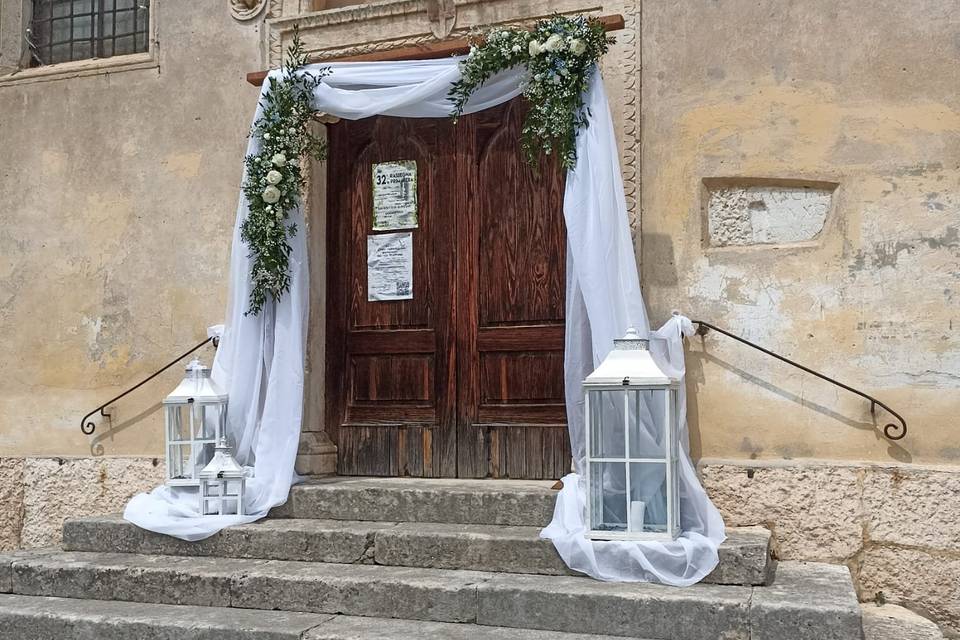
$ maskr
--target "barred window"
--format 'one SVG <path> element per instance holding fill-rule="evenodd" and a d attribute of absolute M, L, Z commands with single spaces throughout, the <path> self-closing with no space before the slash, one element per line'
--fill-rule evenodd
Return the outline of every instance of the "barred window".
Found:
<path fill-rule="evenodd" d="M 33 13 L 29 37 L 32 67 L 71 61 L 145 52 L 149 49 L 149 0 L 33 0 Z"/>

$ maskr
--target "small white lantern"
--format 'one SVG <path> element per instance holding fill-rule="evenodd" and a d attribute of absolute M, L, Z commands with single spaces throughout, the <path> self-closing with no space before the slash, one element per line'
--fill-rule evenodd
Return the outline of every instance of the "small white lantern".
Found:
<path fill-rule="evenodd" d="M 245 477 L 244 470 L 234 458 L 224 436 L 218 441 L 213 459 L 200 471 L 200 515 L 244 515 L 243 504 L 245 486 Z"/>
<path fill-rule="evenodd" d="M 186 367 L 186 375 L 173 392 L 164 399 L 166 451 L 167 486 L 199 486 L 199 471 L 212 460 L 215 447 L 221 435 L 225 432 L 228 396 L 210 379 L 210 370 L 197 359 L 193 359 Z"/>
<path fill-rule="evenodd" d="M 588 537 L 592 539 L 671 540 L 680 535 L 679 500 L 679 380 L 664 373 L 653 360 L 648 349 L 648 341 L 631 328 L 624 338 L 615 340 L 613 350 L 594 372 L 584 380 L 587 454 L 586 465 L 586 483 L 588 498 Z"/>

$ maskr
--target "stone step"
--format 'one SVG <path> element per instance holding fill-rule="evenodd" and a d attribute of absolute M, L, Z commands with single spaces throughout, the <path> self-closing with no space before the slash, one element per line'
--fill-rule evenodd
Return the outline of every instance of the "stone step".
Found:
<path fill-rule="evenodd" d="M 772 586 L 755 587 L 700 585 L 682 589 L 649 584 L 614 584 L 568 576 L 544 576 L 355 564 L 351 565 L 269 560 L 43 551 L 7 555 L 0 563 L 0 587 L 14 594 L 220 607 L 235 607 L 419 620 L 626 637 L 642 636 L 660 640 L 848 640 L 861 635 L 860 611 L 848 570 L 841 566 L 782 562 Z"/>
<path fill-rule="evenodd" d="M 14 595 L 0 595 L 0 640 L 49 640 L 53 639 L 86 640 L 171 640 L 175 638 L 182 640 L 299 640 L 305 637 L 323 638 L 304 634 L 330 619 L 330 615 L 193 606 L 179 606 L 125 602 Z"/>
<path fill-rule="evenodd" d="M 459 624 L 366 618 L 321 614 L 180 605 L 172 605 L 12 595 L 0 595 L 0 640 L 49 640 L 53 638 L 80 640 L 284 640 L 406 640 L 417 638 L 456 640 L 613 640 L 611 636 L 584 635 Z"/>
<path fill-rule="evenodd" d="M 943 640 L 944 636 L 937 624 L 917 614 L 899 606 L 891 605 L 878 606 L 872 603 L 864 603 L 861 610 L 865 640 Z"/>
<path fill-rule="evenodd" d="M 334 476 L 314 479 L 292 487 L 287 503 L 271 511 L 271 516 L 289 518 L 362 521 L 419 522 L 529 526 L 544 527 L 552 518 L 557 492 L 551 489 L 551 481 L 430 479 L 408 478 L 366 478 Z"/>
<path fill-rule="evenodd" d="M 202 541 L 188 542 L 143 530 L 117 516 L 72 519 L 64 524 L 63 543 L 65 550 L 187 556 L 208 556 L 341 563 L 374 563 L 382 565 L 553 575 L 571 575 L 550 541 L 539 539 L 539 527 L 434 523 L 404 523 L 301 519 L 266 519 L 253 524 L 229 528 Z M 728 529 L 728 539 L 720 548 L 720 565 L 703 581 L 709 584 L 765 585 L 772 575 L 769 531 L 763 527 Z"/>

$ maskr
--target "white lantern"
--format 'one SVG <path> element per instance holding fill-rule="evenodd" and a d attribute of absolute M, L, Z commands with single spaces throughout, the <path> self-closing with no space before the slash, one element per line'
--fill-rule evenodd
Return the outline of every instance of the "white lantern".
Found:
<path fill-rule="evenodd" d="M 243 515 L 243 504 L 245 485 L 244 470 L 233 457 L 226 441 L 226 436 L 222 436 L 218 442 L 213 459 L 200 472 L 200 515 Z"/>
<path fill-rule="evenodd" d="M 199 486 L 199 471 L 212 460 L 217 442 L 225 431 L 228 396 L 210 379 L 210 370 L 197 359 L 193 359 L 186 367 L 186 375 L 173 392 L 164 399 L 166 450 L 167 486 Z"/>
<path fill-rule="evenodd" d="M 588 537 L 592 539 L 671 540 L 680 535 L 678 454 L 679 448 L 679 380 L 664 373 L 653 360 L 648 349 L 648 341 L 631 328 L 624 338 L 615 340 L 613 350 L 594 372 L 584 380 L 587 454 L 586 463 L 586 483 L 588 499 Z"/>

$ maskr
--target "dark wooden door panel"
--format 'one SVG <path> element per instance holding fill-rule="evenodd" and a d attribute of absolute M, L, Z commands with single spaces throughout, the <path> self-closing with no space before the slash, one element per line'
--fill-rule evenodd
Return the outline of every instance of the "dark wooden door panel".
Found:
<path fill-rule="evenodd" d="M 557 478 L 569 471 L 570 455 L 563 395 L 565 236 L 562 213 L 563 175 L 556 162 L 545 162 L 537 172 L 526 165 L 517 146 L 526 106 L 519 100 L 461 119 L 455 127 L 450 120 L 374 118 L 329 126 L 328 214 L 327 422 L 339 449 L 339 474 L 537 478 Z M 385 302 L 367 301 L 366 237 L 372 232 L 372 164 L 392 160 L 417 161 L 419 227 L 413 231 L 413 300 Z"/>
<path fill-rule="evenodd" d="M 458 468 L 460 477 L 558 478 L 570 464 L 554 465 L 554 449 L 568 450 L 563 385 L 565 242 L 562 208 L 564 177 L 556 161 L 544 161 L 538 171 L 527 166 L 518 147 L 518 137 L 526 111 L 525 102 L 515 101 L 474 115 L 467 126 L 460 125 L 461 153 L 469 162 L 461 181 L 469 185 L 472 196 L 469 223 L 458 228 L 458 288 L 469 295 L 460 294 L 461 320 L 458 326 Z"/>
<path fill-rule="evenodd" d="M 334 424 L 339 448 L 338 473 L 349 475 L 454 475 L 456 471 L 455 394 L 456 372 L 451 354 L 455 328 L 454 277 L 453 213 L 447 205 L 455 177 L 451 165 L 456 154 L 453 124 L 447 121 L 380 117 L 356 121 L 343 121 L 329 128 L 330 166 L 328 176 L 329 266 L 328 367 L 328 422 Z M 418 227 L 413 230 L 413 300 L 370 302 L 367 293 L 367 236 L 373 234 L 372 167 L 377 162 L 413 159 L 417 164 Z"/>

